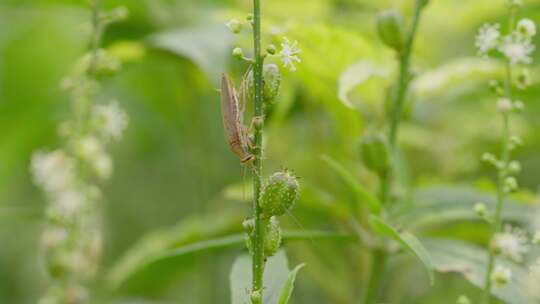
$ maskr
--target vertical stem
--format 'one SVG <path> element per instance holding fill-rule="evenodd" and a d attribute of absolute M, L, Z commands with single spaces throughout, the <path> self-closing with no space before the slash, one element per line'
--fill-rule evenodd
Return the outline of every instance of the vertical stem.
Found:
<path fill-rule="evenodd" d="M 252 304 L 262 304 L 263 281 L 264 267 L 265 263 L 264 259 L 264 233 L 261 208 L 259 203 L 262 183 L 262 149 L 263 135 L 262 128 L 257 128 L 254 135 L 256 148 L 253 175 L 253 186 L 254 195 L 253 204 L 255 224 L 253 237 L 254 251 L 252 263 L 252 292 L 260 292 L 261 298 L 252 297 Z M 254 116 L 264 118 L 264 112 L 262 96 L 263 86 L 263 58 L 261 52 L 261 9 L 260 0 L 253 0 L 253 28 L 254 50 L 255 63 L 254 68 Z"/>
<path fill-rule="evenodd" d="M 410 81 L 410 60 L 415 38 L 420 21 L 422 11 L 426 4 L 426 0 L 416 0 L 412 24 L 406 43 L 402 52 L 399 57 L 400 61 L 399 76 L 397 93 L 392 108 L 388 138 L 389 146 L 392 159 L 395 159 L 396 151 L 396 143 L 400 124 L 405 100 Z M 367 304 L 375 302 L 380 288 L 380 281 L 385 270 L 388 257 L 388 253 L 383 249 L 377 248 L 372 253 L 373 262 L 365 294 L 362 303 Z M 389 204 L 389 193 L 392 183 L 392 179 L 394 174 L 393 165 L 391 169 L 380 176 L 380 199 L 382 204 Z"/>
<path fill-rule="evenodd" d="M 506 195 L 504 188 L 504 182 L 506 177 L 506 173 L 510 159 L 510 150 L 509 146 L 510 132 L 510 118 L 508 112 L 503 112 L 503 127 L 501 139 L 502 144 L 501 151 L 501 159 L 503 167 L 498 169 L 497 180 L 497 194 L 496 207 L 494 217 L 494 221 L 491 228 L 491 235 L 490 239 L 492 239 L 494 235 L 502 230 L 502 211 Z M 488 259 L 486 272 L 484 280 L 484 290 L 482 298 L 482 303 L 487 304 L 491 304 L 491 290 L 492 288 L 491 277 L 495 263 L 495 253 L 488 247 Z M 513 96 L 512 87 L 512 63 L 507 59 L 506 64 L 505 91 L 506 98 L 512 100 Z M 509 21 L 509 28 L 510 34 L 514 29 L 515 10 L 512 8 Z"/>

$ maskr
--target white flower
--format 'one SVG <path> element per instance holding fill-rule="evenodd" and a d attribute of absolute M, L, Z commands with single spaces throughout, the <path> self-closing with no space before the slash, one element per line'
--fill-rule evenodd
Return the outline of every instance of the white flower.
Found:
<path fill-rule="evenodd" d="M 53 211 L 63 218 L 67 218 L 70 219 L 80 214 L 85 205 L 86 200 L 83 194 L 76 190 L 72 189 L 68 189 L 57 194 L 54 200 L 52 205 Z"/>
<path fill-rule="evenodd" d="M 494 24 L 492 25 L 488 24 L 484 24 L 480 29 L 476 37 L 475 44 L 478 49 L 478 53 L 482 56 L 487 56 L 488 52 L 496 48 L 497 48 L 500 38 L 500 30 L 499 32 L 500 24 Z"/>
<path fill-rule="evenodd" d="M 86 160 L 90 160 L 94 159 L 103 152 L 103 147 L 100 141 L 96 137 L 92 136 L 88 136 L 79 140 L 77 147 L 77 151 L 81 158 Z"/>
<path fill-rule="evenodd" d="M 92 161 L 92 165 L 97 175 L 101 178 L 105 180 L 110 178 L 112 174 L 113 169 L 112 160 L 107 154 L 103 153 L 102 153 Z"/>
<path fill-rule="evenodd" d="M 513 64 L 517 64 L 521 63 L 526 64 L 530 64 L 532 61 L 531 54 L 535 49 L 534 45 L 531 43 L 530 39 L 524 39 L 516 35 L 509 35 L 504 37 L 502 44 L 499 47 L 499 51 Z"/>
<path fill-rule="evenodd" d="M 52 152 L 45 152 L 41 151 L 34 153 L 31 163 L 31 174 L 32 172 L 34 182 L 41 187 L 47 192 L 52 193 L 62 191 L 67 188 L 72 182 L 74 178 L 74 167 L 73 160 L 67 156 L 65 152 L 61 150 L 57 150 Z"/>
<path fill-rule="evenodd" d="M 503 232 L 495 234 L 493 241 L 493 245 L 495 250 L 501 253 L 502 255 L 514 260 L 515 261 L 520 262 L 523 260 L 523 256 L 528 250 L 528 239 L 525 232 L 519 228 L 515 228 L 510 225 L 506 225 Z"/>
<path fill-rule="evenodd" d="M 296 41 L 291 45 L 289 40 L 287 38 L 283 38 L 283 42 L 281 44 L 282 49 L 280 52 L 280 56 L 283 63 L 284 67 L 289 69 L 291 71 L 295 71 L 296 69 L 295 63 L 297 63 L 301 62 L 301 60 L 298 56 L 301 52 L 300 48 L 299 50 L 298 42 Z"/>
<path fill-rule="evenodd" d="M 538 259 L 537 259 L 535 263 L 531 266 L 527 280 L 526 286 L 533 296 L 538 300 L 540 300 L 540 289 L 538 288 L 540 280 L 540 258 Z"/>
<path fill-rule="evenodd" d="M 519 20 L 517 27 L 517 33 L 520 35 L 524 38 L 531 38 L 536 35 L 536 27 L 535 22 L 530 19 L 526 18 Z"/>
<path fill-rule="evenodd" d="M 507 284 L 510 280 L 512 276 L 512 272 L 509 268 L 499 265 L 497 265 L 493 271 L 491 275 L 491 279 L 494 284 L 498 287 L 502 287 Z"/>
<path fill-rule="evenodd" d="M 533 239 L 533 244 L 538 245 L 540 245 L 540 231 L 537 231 L 534 236 Z"/>
<path fill-rule="evenodd" d="M 510 99 L 506 98 L 500 98 L 497 102 L 497 107 L 499 111 L 504 113 L 509 112 L 512 110 L 512 102 Z"/>
<path fill-rule="evenodd" d="M 115 140 L 120 140 L 124 131 L 128 124 L 128 119 L 127 115 L 120 107 L 117 102 L 112 101 L 108 104 L 95 105 L 93 112 L 95 122 L 98 129 L 106 138 L 111 138 Z"/>
<path fill-rule="evenodd" d="M 43 245 L 47 248 L 52 248 L 57 247 L 66 241 L 68 237 L 68 231 L 63 227 L 49 227 L 43 232 L 42 237 L 42 241 Z"/>

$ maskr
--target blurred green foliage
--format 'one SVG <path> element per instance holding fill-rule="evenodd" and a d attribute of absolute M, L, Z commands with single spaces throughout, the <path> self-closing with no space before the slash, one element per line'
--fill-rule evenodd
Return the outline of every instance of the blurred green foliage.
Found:
<path fill-rule="evenodd" d="M 110 278 L 123 267 L 130 271 L 129 261 L 144 260 L 185 245 L 240 232 L 242 218 L 248 214 L 249 186 L 235 157 L 229 151 L 223 136 L 216 79 L 224 70 L 239 71 L 241 66 L 228 55 L 235 38 L 227 34 L 224 24 L 229 18 L 244 18 L 251 6 L 246 0 L 108 0 L 106 6 L 125 5 L 132 11 L 128 21 L 112 27 L 105 37 L 105 46 L 125 55 L 136 48 L 134 56 L 127 57 L 122 73 L 106 81 L 106 94 L 119 100 L 131 118 L 126 138 L 114 151 L 115 174 L 105 193 L 104 216 L 106 252 L 97 291 L 100 303 L 131 303 L 127 299 L 145 299 L 152 303 L 227 303 L 229 298 L 228 279 L 234 257 L 243 251 L 241 247 L 218 243 L 214 249 L 159 265 L 146 276 L 136 277 L 131 288 L 110 289 Z M 361 163 L 357 146 L 363 133 L 380 127 L 384 97 L 395 71 L 395 57 L 377 40 L 373 21 L 378 10 L 392 6 L 410 14 L 412 1 L 384 0 L 263 0 L 264 32 L 281 33 L 298 40 L 303 51 L 298 73 L 285 73 L 280 100 L 269 117 L 266 174 L 282 167 L 293 168 L 302 179 L 302 199 L 295 210 L 283 220 L 285 229 L 346 231 L 347 207 L 354 194 L 319 156 L 330 155 L 346 167 L 368 189 L 377 181 Z M 403 167 L 403 185 L 412 187 L 412 194 L 396 216 L 401 226 L 413 231 L 422 239 L 431 238 L 428 248 L 445 252 L 435 257 L 435 268 L 440 269 L 454 257 L 443 246 L 458 247 L 436 239 L 443 237 L 485 245 L 487 232 L 483 225 L 473 219 L 472 206 L 480 197 L 489 203 L 491 169 L 478 162 L 482 151 L 496 151 L 500 124 L 486 80 L 500 76 L 500 65 L 474 58 L 473 37 L 479 24 L 504 19 L 504 7 L 491 0 L 460 1 L 436 0 L 426 10 L 413 60 L 417 76 L 409 98 L 413 103 L 400 136 L 404 156 L 410 167 Z M 31 182 L 27 168 L 33 150 L 59 146 L 56 125 L 69 111 L 69 101 L 58 85 L 85 48 L 84 24 L 89 17 L 83 0 L 3 0 L 0 4 L 0 244 L 0 303 L 34 303 L 48 282 L 40 255 L 39 237 L 44 199 Z M 369 261 L 356 244 L 314 238 L 310 240 L 285 244 L 291 266 L 302 262 L 308 265 L 299 273 L 293 297 L 294 303 L 354 303 L 359 297 Z M 391 261 L 391 270 L 385 276 L 385 300 L 389 303 L 451 303 L 466 290 L 474 295 L 477 289 L 453 273 L 438 274 L 432 289 L 423 270 L 410 256 L 400 255 Z M 540 176 L 540 103 L 540 86 L 537 82 L 528 92 L 517 94 L 526 104 L 526 114 L 515 123 L 515 131 L 523 134 L 525 143 L 516 156 L 524 165 L 520 180 L 525 190 L 516 196 L 507 213 L 509 221 L 528 222 L 531 214 L 524 204 L 532 204 Z M 387 77 L 369 77 L 357 87 L 340 87 L 340 78 L 349 67 L 363 61 L 388 72 Z M 540 22 L 540 0 L 529 0 L 521 13 Z M 473 261 L 480 254 L 475 246 L 467 251 Z M 164 282 L 150 286 L 157 276 Z M 339 99 L 344 91 L 348 104 Z"/>

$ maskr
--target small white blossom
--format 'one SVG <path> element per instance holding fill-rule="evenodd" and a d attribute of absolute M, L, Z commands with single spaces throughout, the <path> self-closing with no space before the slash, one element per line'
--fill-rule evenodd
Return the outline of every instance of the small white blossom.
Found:
<path fill-rule="evenodd" d="M 538 259 L 537 259 L 535 263 L 531 266 L 527 280 L 526 287 L 535 298 L 535 299 L 540 300 L 540 289 L 538 288 L 540 280 L 540 258 Z"/>
<path fill-rule="evenodd" d="M 499 265 L 497 265 L 493 271 L 491 275 L 491 281 L 498 287 L 502 287 L 507 284 L 510 280 L 512 276 L 512 272 L 509 268 Z"/>
<path fill-rule="evenodd" d="M 512 110 L 513 106 L 512 102 L 510 99 L 506 98 L 500 98 L 497 102 L 497 107 L 500 112 L 505 113 L 509 112 Z"/>
<path fill-rule="evenodd" d="M 493 245 L 495 250 L 500 253 L 504 256 L 514 260 L 515 261 L 520 262 L 523 260 L 523 256 L 528 250 L 528 239 L 525 232 L 519 228 L 515 228 L 510 225 L 506 225 L 503 232 L 495 234 L 493 241 Z"/>
<path fill-rule="evenodd" d="M 93 110 L 94 119 L 97 127 L 100 132 L 103 133 L 106 138 L 111 138 L 115 140 L 120 140 L 124 131 L 128 124 L 128 119 L 127 115 L 121 108 L 118 103 L 113 101 L 108 104 L 104 104 L 96 105 Z"/>
<path fill-rule="evenodd" d="M 68 189 L 57 194 L 53 202 L 52 208 L 57 214 L 63 218 L 68 218 L 70 219 L 79 215 L 82 210 L 85 206 L 86 199 L 82 193 L 76 190 L 72 189 Z"/>
<path fill-rule="evenodd" d="M 499 51 L 513 64 L 528 64 L 532 63 L 531 53 L 536 49 L 529 39 L 522 38 L 517 35 L 509 35 L 504 37 L 502 44 L 499 47 Z"/>
<path fill-rule="evenodd" d="M 42 237 L 42 241 L 43 245 L 47 248 L 53 248 L 58 246 L 66 241 L 68 237 L 68 231 L 63 227 L 49 227 L 43 232 Z"/>
<path fill-rule="evenodd" d="M 112 174 L 113 168 L 112 160 L 109 155 L 103 153 L 98 156 L 92 161 L 92 165 L 97 175 L 101 178 L 105 180 L 110 178 Z"/>
<path fill-rule="evenodd" d="M 530 19 L 526 18 L 519 20 L 517 27 L 517 33 L 522 36 L 520 37 L 527 38 L 531 38 L 536 35 L 536 31 L 537 33 L 535 22 Z"/>
<path fill-rule="evenodd" d="M 290 41 L 286 38 L 283 38 L 283 42 L 281 44 L 282 49 L 280 52 L 280 56 L 283 64 L 285 68 L 287 68 L 291 71 L 295 71 L 296 69 L 295 63 L 300 63 L 301 59 L 298 56 L 301 52 L 298 45 L 298 42 L 296 41 L 291 45 Z"/>
<path fill-rule="evenodd" d="M 540 231 L 537 231 L 534 236 L 533 239 L 533 244 L 538 245 L 540 245 Z"/>
<path fill-rule="evenodd" d="M 92 136 L 88 136 L 79 140 L 77 147 L 77 151 L 81 158 L 86 160 L 90 160 L 94 159 L 103 152 L 103 147 L 100 141 L 96 137 Z"/>
<path fill-rule="evenodd" d="M 45 152 L 41 151 L 34 153 L 31 163 L 31 174 L 32 172 L 34 182 L 41 187 L 47 192 L 52 193 L 62 191 L 67 188 L 72 182 L 74 178 L 74 167 L 73 160 L 67 156 L 65 152 L 61 150 L 57 150 L 52 152 Z"/>
<path fill-rule="evenodd" d="M 494 24 L 492 25 L 488 24 L 484 24 L 480 29 L 476 37 L 475 44 L 478 49 L 478 53 L 482 56 L 486 56 L 491 50 L 496 49 L 499 43 L 501 35 L 499 30 L 500 26 L 499 24 Z"/>

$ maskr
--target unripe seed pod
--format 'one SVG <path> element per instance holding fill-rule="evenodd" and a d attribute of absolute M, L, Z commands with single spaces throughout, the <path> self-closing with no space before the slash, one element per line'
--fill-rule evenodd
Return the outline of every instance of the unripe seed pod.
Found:
<path fill-rule="evenodd" d="M 232 53 L 233 57 L 240 59 L 243 59 L 244 58 L 244 54 L 242 49 L 238 47 L 236 48 L 234 48 Z"/>
<path fill-rule="evenodd" d="M 263 72 L 264 81 L 263 98 L 266 103 L 273 103 L 279 92 L 281 80 L 281 74 L 279 69 L 277 65 L 273 64 L 265 64 Z"/>
<path fill-rule="evenodd" d="M 266 218 L 273 216 L 280 216 L 286 213 L 290 209 L 291 209 L 297 200 L 298 200 L 300 187 L 296 177 L 288 171 L 274 173 L 268 180 L 261 195 L 261 200 L 260 202 L 263 214 Z"/>
<path fill-rule="evenodd" d="M 394 10 L 387 10 L 380 13 L 377 18 L 377 30 L 380 37 L 383 43 L 390 47 L 399 52 L 403 49 L 405 42 L 405 37 L 404 24 L 403 19 L 400 13 Z"/>
<path fill-rule="evenodd" d="M 252 123 L 253 128 L 257 131 L 260 131 L 263 127 L 264 125 L 264 121 L 263 117 L 259 116 L 253 118 Z"/>
<path fill-rule="evenodd" d="M 281 80 L 281 74 L 279 69 L 277 65 L 273 64 L 265 64 L 263 70 L 263 101 L 267 104 L 272 104 L 275 100 L 279 93 L 280 86 Z M 250 71 L 247 77 L 248 85 L 248 92 L 249 96 L 254 96 L 254 82 L 253 71 Z"/>
<path fill-rule="evenodd" d="M 235 19 L 232 19 L 226 24 L 229 29 L 230 29 L 232 33 L 237 34 L 239 34 L 242 30 L 243 26 L 241 22 Z"/>
<path fill-rule="evenodd" d="M 277 217 L 273 216 L 268 220 L 263 220 L 262 224 L 264 231 L 264 256 L 267 257 L 273 256 L 279 249 L 281 244 L 282 238 L 281 229 Z M 252 255 L 254 254 L 253 243 L 253 233 L 249 233 L 246 239 L 246 246 L 250 254 Z"/>
<path fill-rule="evenodd" d="M 258 303 L 260 302 L 262 298 L 261 291 L 259 290 L 255 290 L 251 292 L 250 298 L 253 304 L 254 303 Z"/>
<path fill-rule="evenodd" d="M 375 172 L 379 174 L 383 174 L 389 169 L 390 165 L 390 155 L 388 147 L 386 141 L 382 135 L 378 135 L 376 136 L 371 136 L 367 137 L 361 141 L 360 147 L 360 151 L 363 163 L 366 167 Z"/>

